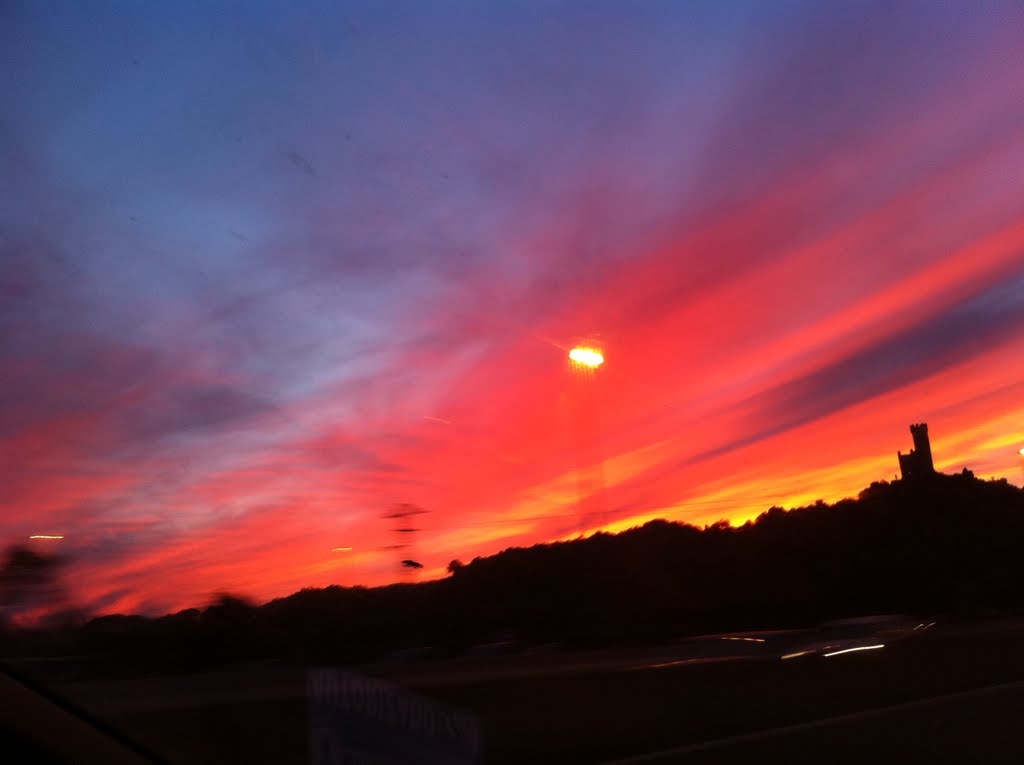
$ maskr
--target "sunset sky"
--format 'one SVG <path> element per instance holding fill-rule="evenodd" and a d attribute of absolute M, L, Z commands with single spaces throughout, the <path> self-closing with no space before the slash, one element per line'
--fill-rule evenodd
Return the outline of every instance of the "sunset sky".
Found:
<path fill-rule="evenodd" d="M 26 542 L 33 533 L 65 536 L 30 543 L 69 556 L 73 597 L 93 611 L 161 613 L 203 603 L 221 589 L 264 600 L 311 586 L 389 583 L 399 576 L 387 512 L 397 502 L 423 507 L 411 556 L 424 563 L 421 579 L 442 575 L 448 562 L 604 528 L 620 530 L 660 517 L 700 524 L 751 519 L 768 507 L 839 499 L 898 472 L 896 451 L 911 449 L 909 423 L 928 421 L 937 468 L 1024 480 L 1024 4 L 1017 3 L 429 2 L 21 2 L 0 3 L 0 545 Z M 602 349 L 607 362 L 591 375 L 569 368 L 567 350 L 584 340 Z"/>

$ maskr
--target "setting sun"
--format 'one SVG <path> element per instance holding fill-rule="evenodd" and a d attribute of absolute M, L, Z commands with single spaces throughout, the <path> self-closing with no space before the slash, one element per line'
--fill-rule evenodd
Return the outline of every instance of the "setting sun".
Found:
<path fill-rule="evenodd" d="M 593 368 L 600 366 L 604 361 L 604 357 L 602 353 L 595 349 L 587 347 L 575 347 L 569 353 L 569 358 L 574 362 Z"/>

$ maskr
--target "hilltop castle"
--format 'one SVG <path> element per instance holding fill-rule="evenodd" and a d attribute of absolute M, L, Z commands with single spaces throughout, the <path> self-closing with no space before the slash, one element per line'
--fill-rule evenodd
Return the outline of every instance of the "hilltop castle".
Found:
<path fill-rule="evenodd" d="M 897 453 L 901 473 L 903 480 L 913 480 L 925 478 L 935 473 L 928 432 L 927 423 L 909 425 L 915 447 L 907 454 Z"/>

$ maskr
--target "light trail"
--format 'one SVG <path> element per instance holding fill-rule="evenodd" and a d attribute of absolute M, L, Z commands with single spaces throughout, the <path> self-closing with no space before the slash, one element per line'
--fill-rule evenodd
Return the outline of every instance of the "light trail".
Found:
<path fill-rule="evenodd" d="M 826 657 L 830 657 L 853 652 L 882 649 L 884 644 L 876 644 L 878 645 L 860 646 L 822 654 Z"/>

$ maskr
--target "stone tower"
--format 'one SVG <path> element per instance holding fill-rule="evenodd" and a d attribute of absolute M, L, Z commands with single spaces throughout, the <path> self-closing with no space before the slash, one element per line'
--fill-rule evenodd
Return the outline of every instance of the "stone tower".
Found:
<path fill-rule="evenodd" d="M 928 432 L 928 427 L 926 423 L 909 425 L 915 448 L 905 455 L 898 451 L 898 457 L 902 478 L 906 480 L 914 480 L 927 477 L 935 473 Z"/>

